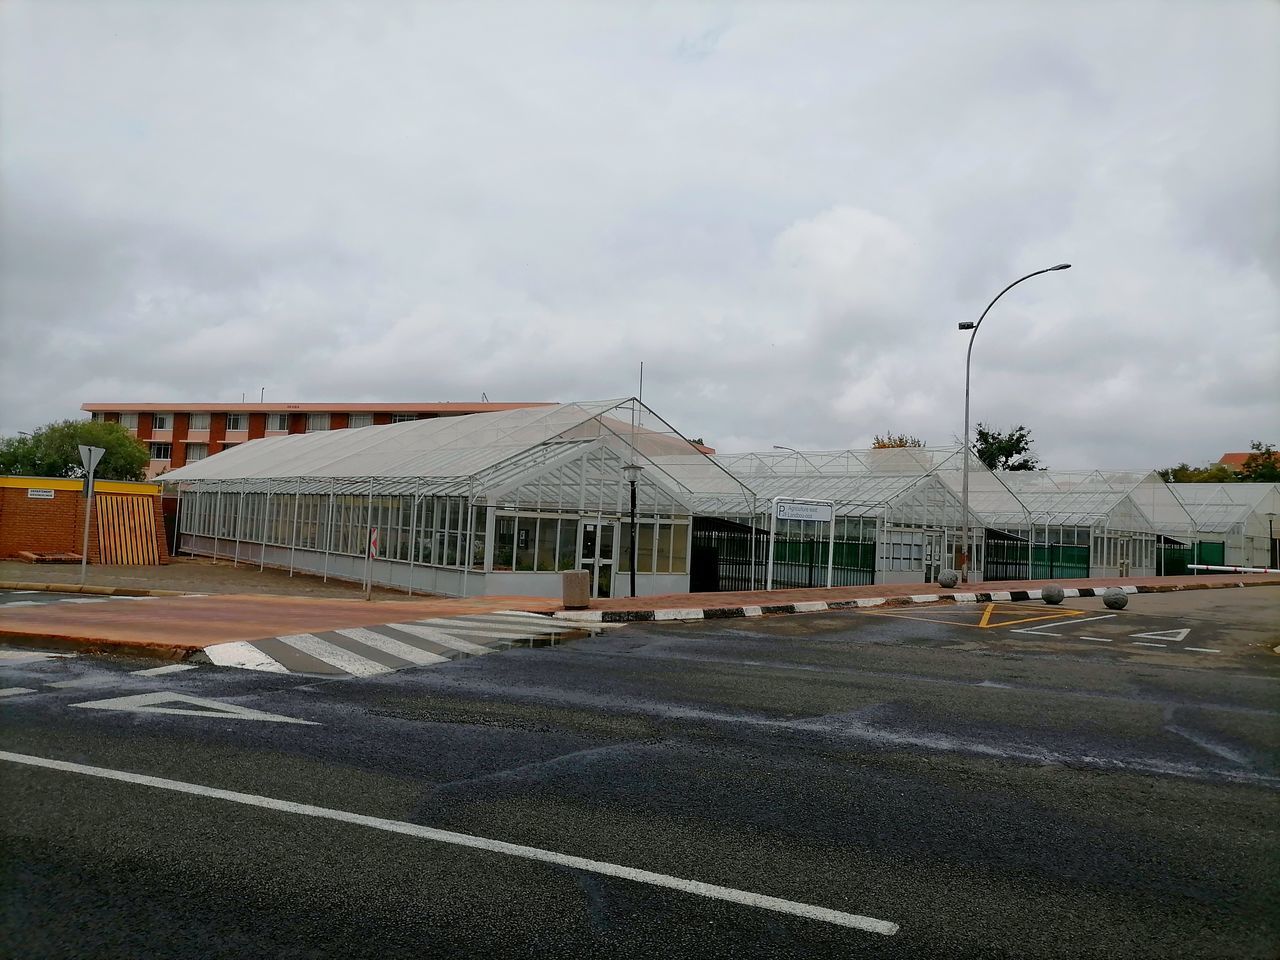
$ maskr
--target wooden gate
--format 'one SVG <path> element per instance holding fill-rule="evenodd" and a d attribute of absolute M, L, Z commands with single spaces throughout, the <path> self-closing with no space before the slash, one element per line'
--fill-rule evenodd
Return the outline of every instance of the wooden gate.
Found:
<path fill-rule="evenodd" d="M 100 564 L 129 564 L 156 565 L 160 563 L 154 512 L 154 497 L 133 495 L 97 494 L 95 499 Z"/>

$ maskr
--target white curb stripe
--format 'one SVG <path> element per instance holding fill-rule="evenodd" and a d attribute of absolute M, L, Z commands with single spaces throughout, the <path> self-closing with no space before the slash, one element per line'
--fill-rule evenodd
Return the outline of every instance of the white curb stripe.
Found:
<path fill-rule="evenodd" d="M 247 641 L 235 641 L 209 646 L 202 651 L 214 665 L 277 673 L 290 673 L 286 667 Z"/>
<path fill-rule="evenodd" d="M 658 610 L 654 611 L 654 620 L 659 621 L 684 620 L 697 620 L 704 619 L 704 611 L 699 608 L 690 608 L 688 609 L 674 609 Z"/>
<path fill-rule="evenodd" d="M 1 751 L 0 759 L 14 763 L 128 783 L 282 812 L 346 823 L 413 837 L 535 861 L 674 890 L 685 893 L 801 917 L 888 936 L 898 933 L 898 925 L 888 921 L 653 872 L 516 844 L 344 811 L 116 770 Z"/>
<path fill-rule="evenodd" d="M 579 610 L 564 610 L 555 612 L 554 616 L 558 618 L 574 621 L 589 622 L 598 622 L 602 621 L 603 615 L 603 611 Z"/>
<path fill-rule="evenodd" d="M 449 658 L 435 653 L 420 649 L 395 638 L 364 628 L 336 629 L 334 632 L 411 663 L 419 665 L 431 665 L 449 661 Z"/>
<path fill-rule="evenodd" d="M 861 598 L 856 600 L 856 605 L 860 608 L 884 605 L 886 602 L 885 598 Z"/>
<path fill-rule="evenodd" d="M 821 601 L 808 601 L 804 602 L 797 602 L 793 604 L 794 609 L 797 613 L 802 612 L 819 612 L 828 610 L 828 603 Z"/>
<path fill-rule="evenodd" d="M 940 597 L 937 595 L 913 595 L 909 598 L 912 603 L 930 603 L 939 601 Z"/>
<path fill-rule="evenodd" d="M 742 608 L 744 617 L 757 617 L 763 615 L 762 606 L 745 606 Z"/>

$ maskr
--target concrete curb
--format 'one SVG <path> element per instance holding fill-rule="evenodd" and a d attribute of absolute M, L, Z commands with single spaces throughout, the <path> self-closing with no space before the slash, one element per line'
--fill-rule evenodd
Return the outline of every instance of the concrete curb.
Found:
<path fill-rule="evenodd" d="M 830 602 L 815 601 L 753 606 L 665 609 L 557 611 L 552 616 L 572 621 L 584 622 L 617 623 L 743 618 L 773 614 L 789 614 L 883 606 L 906 606 L 936 603 L 986 603 L 996 601 L 1021 601 L 1041 599 L 1041 589 L 979 592 L 954 592 L 878 598 L 860 598 Z M 1266 583 L 1240 582 L 1227 583 L 1148 585 L 1118 585 L 1127 594 L 1142 594 L 1274 585 L 1274 581 Z M 1101 597 L 1109 587 L 1064 588 L 1064 598 Z"/>
<path fill-rule="evenodd" d="M 113 596 L 150 596 L 163 597 L 202 596 L 182 591 L 160 590 L 73 584 L 65 584 L 38 582 L 10 581 L 0 581 L 0 590 L 13 590 L 36 591 Z"/>

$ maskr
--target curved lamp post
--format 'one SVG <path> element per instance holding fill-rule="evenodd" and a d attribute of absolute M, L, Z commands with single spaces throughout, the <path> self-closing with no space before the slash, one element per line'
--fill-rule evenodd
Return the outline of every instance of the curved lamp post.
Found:
<path fill-rule="evenodd" d="M 961 580 L 969 582 L 970 538 L 969 511 L 969 491 L 970 451 L 969 433 L 970 421 L 970 365 L 974 339 L 982 322 L 990 310 L 1001 297 L 1015 286 L 1031 278 L 1045 273 L 1069 269 L 1071 264 L 1063 263 L 1030 273 L 1009 284 L 990 302 L 976 323 L 967 321 L 958 324 L 959 331 L 971 331 L 966 357 L 964 416 L 964 443 L 962 489 L 962 539 Z"/>

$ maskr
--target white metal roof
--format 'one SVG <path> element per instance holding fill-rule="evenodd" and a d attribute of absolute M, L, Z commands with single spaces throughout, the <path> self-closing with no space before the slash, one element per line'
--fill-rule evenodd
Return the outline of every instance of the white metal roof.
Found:
<path fill-rule="evenodd" d="M 1228 533 L 1252 525 L 1260 530 L 1265 527 L 1280 529 L 1280 524 L 1266 524 L 1267 513 L 1280 520 L 1280 483 L 1169 483 L 1170 490 L 1194 519 L 1197 530 L 1208 533 Z"/>
<path fill-rule="evenodd" d="M 690 492 L 658 462 L 664 458 L 685 462 L 687 474 L 701 472 L 727 490 L 741 485 L 637 399 L 619 400 L 593 401 L 252 440 L 157 478 L 165 484 L 237 483 L 243 487 L 290 481 L 305 493 L 328 488 L 335 482 L 348 493 L 374 480 L 379 492 L 413 489 L 423 494 L 479 494 L 516 487 L 523 477 L 546 476 L 550 467 L 571 463 L 589 449 L 605 447 L 611 451 L 608 469 L 615 472 L 633 456 L 646 467 L 644 478 L 660 484 L 685 504 Z"/>

